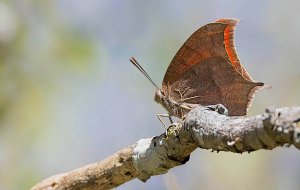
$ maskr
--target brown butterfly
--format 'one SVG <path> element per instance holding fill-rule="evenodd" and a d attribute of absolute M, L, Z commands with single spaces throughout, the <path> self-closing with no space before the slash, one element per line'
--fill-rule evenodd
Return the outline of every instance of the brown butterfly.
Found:
<path fill-rule="evenodd" d="M 262 87 L 264 83 L 254 81 L 241 64 L 236 51 L 234 43 L 234 34 L 236 26 L 240 20 L 237 19 L 220 19 L 215 22 L 207 24 L 203 26 L 191 35 L 179 50 L 171 62 L 167 70 L 162 83 L 162 89 L 159 89 L 142 67 L 138 63 L 134 58 L 130 60 L 150 81 L 157 89 L 155 93 L 154 100 L 162 105 L 168 112 L 171 116 L 175 116 L 181 118 L 197 105 L 201 105 L 205 106 L 209 105 L 222 104 L 228 109 L 228 115 L 233 116 L 241 116 L 246 115 L 249 108 L 253 100 L 255 92 Z"/>

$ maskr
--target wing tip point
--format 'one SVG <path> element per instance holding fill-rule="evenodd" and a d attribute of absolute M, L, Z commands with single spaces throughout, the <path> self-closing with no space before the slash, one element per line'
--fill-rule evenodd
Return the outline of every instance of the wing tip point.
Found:
<path fill-rule="evenodd" d="M 226 24 L 238 25 L 241 20 L 238 18 L 222 18 L 215 21 L 216 22 Z"/>

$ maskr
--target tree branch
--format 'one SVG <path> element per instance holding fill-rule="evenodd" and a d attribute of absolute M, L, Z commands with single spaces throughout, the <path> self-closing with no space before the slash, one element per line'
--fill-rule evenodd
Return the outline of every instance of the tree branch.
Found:
<path fill-rule="evenodd" d="M 278 108 L 267 109 L 265 113 L 250 118 L 240 117 L 228 117 L 226 114 L 226 108 L 221 105 L 215 105 L 204 107 L 200 106 L 194 109 L 188 114 L 184 120 L 169 127 L 167 134 L 163 134 L 152 138 L 142 139 L 133 145 L 123 149 L 102 161 L 79 168 L 69 172 L 53 176 L 35 185 L 31 190 L 43 190 L 62 189 L 66 190 L 77 189 L 84 189 L 88 190 L 97 189 L 110 189 L 135 178 L 145 181 L 153 175 L 159 175 L 165 173 L 171 168 L 186 163 L 189 159 L 189 154 L 197 148 L 211 149 L 214 151 L 228 151 L 236 153 L 249 152 L 261 149 L 272 149 L 279 146 L 288 145 L 293 145 L 300 150 L 300 107 Z"/>

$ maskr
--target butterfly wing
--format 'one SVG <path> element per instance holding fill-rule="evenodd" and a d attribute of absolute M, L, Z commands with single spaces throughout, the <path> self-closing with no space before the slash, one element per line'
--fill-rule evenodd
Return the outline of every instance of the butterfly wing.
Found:
<path fill-rule="evenodd" d="M 222 19 L 212 23 L 208 24 L 202 27 L 192 34 L 179 50 L 171 62 L 166 72 L 162 86 L 162 91 L 176 101 L 183 103 L 207 105 L 221 103 L 227 107 L 230 115 L 245 115 L 252 101 L 255 92 L 264 83 L 255 83 L 240 63 L 234 44 L 234 34 L 235 28 L 239 21 L 238 19 Z"/>
<path fill-rule="evenodd" d="M 193 66 L 178 80 L 173 83 L 170 90 L 170 97 L 180 103 L 207 105 L 222 104 L 228 109 L 230 116 L 239 116 L 246 115 L 253 98 L 254 91 L 263 85 L 263 83 L 249 81 L 242 77 L 228 61 L 220 57 L 211 57 L 202 62 Z"/>

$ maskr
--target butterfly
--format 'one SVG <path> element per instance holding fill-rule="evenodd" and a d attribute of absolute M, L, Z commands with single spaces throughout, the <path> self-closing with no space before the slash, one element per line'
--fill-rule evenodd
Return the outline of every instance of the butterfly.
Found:
<path fill-rule="evenodd" d="M 168 67 L 163 80 L 161 89 L 157 86 L 137 61 L 133 58 L 130 59 L 131 63 L 137 67 L 149 80 L 156 88 L 154 100 L 162 105 L 168 112 L 170 116 L 175 116 L 179 118 L 183 117 L 193 108 L 199 105 L 207 106 L 208 105 L 223 104 L 228 110 L 228 116 L 245 116 L 253 100 L 256 91 L 263 87 L 264 83 L 254 81 L 240 62 L 236 50 L 234 42 L 234 35 L 236 27 L 239 22 L 238 19 L 229 18 L 227 19 L 221 19 L 203 26 L 191 35 L 178 51 Z"/>

